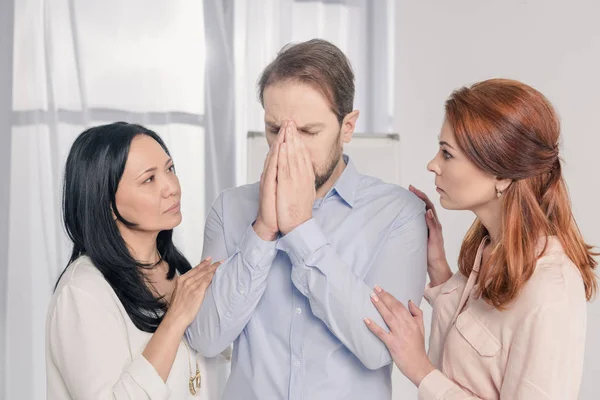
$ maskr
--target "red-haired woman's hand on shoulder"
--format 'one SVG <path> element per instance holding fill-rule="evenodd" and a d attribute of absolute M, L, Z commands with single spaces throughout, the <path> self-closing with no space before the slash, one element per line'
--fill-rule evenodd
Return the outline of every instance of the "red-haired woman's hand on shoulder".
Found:
<path fill-rule="evenodd" d="M 411 185 L 410 184 L 409 190 L 426 203 L 426 221 L 428 228 L 428 272 L 432 288 L 444 283 L 453 275 L 446 258 L 442 228 L 435 207 L 427 195 L 423 192 Z"/>

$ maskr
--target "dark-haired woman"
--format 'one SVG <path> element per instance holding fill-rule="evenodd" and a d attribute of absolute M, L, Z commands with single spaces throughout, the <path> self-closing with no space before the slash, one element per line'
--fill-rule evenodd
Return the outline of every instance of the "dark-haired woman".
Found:
<path fill-rule="evenodd" d="M 47 317 L 46 338 L 47 398 L 52 399 L 180 399 L 199 397 L 206 399 L 220 399 L 219 370 L 227 361 L 206 360 L 186 344 L 184 332 L 199 310 L 207 288 L 219 264 L 207 259 L 194 269 L 172 243 L 172 229 L 181 222 L 180 201 L 181 191 L 172 160 L 165 145 L 158 135 L 142 126 L 124 123 L 115 123 L 85 130 L 75 141 L 67 159 L 64 184 L 63 205 L 64 225 L 73 245 L 71 259 L 57 282 Z"/>

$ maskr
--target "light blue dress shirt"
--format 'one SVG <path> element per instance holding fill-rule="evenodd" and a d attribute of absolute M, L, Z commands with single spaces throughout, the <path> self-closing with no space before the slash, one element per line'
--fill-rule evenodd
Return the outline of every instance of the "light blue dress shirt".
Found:
<path fill-rule="evenodd" d="M 206 221 L 203 257 L 212 256 L 214 260 L 226 260 L 217 271 L 198 315 L 185 333 L 194 349 L 213 358 L 234 342 L 231 374 L 225 390 L 224 400 L 319 399 L 372 400 L 391 398 L 392 361 L 386 346 L 364 325 L 365 316 L 385 327 L 384 322 L 370 300 L 373 286 L 377 283 L 405 304 L 409 299 L 420 305 L 425 284 L 427 235 L 424 203 L 405 189 L 359 173 L 349 158 L 344 156 L 347 165 L 332 189 L 314 203 L 313 218 L 274 242 L 262 241 L 251 228 L 258 212 L 259 184 L 253 184 L 224 191 L 212 206 Z"/>

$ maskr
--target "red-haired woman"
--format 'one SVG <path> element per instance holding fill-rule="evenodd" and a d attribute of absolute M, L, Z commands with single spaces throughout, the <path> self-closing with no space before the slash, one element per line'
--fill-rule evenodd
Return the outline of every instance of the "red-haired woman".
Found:
<path fill-rule="evenodd" d="M 407 308 L 377 285 L 372 300 L 389 327 L 389 331 L 366 319 L 366 324 L 388 347 L 396 365 L 419 389 L 419 399 L 577 399 L 582 372 L 586 324 L 586 301 L 591 299 L 597 288 L 593 248 L 585 243 L 574 220 L 561 168 L 559 153 L 560 124 L 552 106 L 540 92 L 518 81 L 494 79 L 455 91 L 446 102 L 446 117 L 439 140 L 439 151 L 427 168 L 434 173 L 441 204 L 445 209 L 473 211 L 477 218 L 463 241 L 458 261 L 459 271 L 453 275 L 448 265 L 444 250 L 441 226 L 432 203 L 423 192 L 410 189 L 427 203 L 427 223 L 429 228 L 428 261 L 429 285 L 424 295 L 433 308 L 428 357 L 425 351 L 422 312 L 415 304 L 409 303 Z"/>

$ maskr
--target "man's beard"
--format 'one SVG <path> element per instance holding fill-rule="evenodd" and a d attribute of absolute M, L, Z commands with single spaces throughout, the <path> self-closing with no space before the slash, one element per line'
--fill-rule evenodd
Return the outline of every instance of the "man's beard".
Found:
<path fill-rule="evenodd" d="M 327 163 L 327 167 L 325 173 L 319 175 L 315 170 L 315 189 L 318 190 L 329 180 L 338 164 L 343 152 L 341 143 L 340 143 L 341 129 L 335 142 L 335 147 L 330 154 L 330 156 Z"/>

